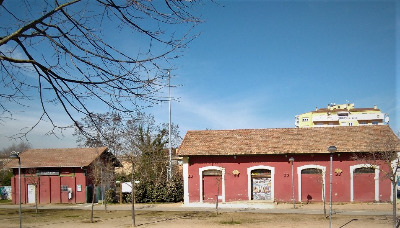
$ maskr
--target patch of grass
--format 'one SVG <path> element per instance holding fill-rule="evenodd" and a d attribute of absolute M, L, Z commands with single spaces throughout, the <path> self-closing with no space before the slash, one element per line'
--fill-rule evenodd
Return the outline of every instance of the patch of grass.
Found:
<path fill-rule="evenodd" d="M 227 221 L 222 221 L 219 223 L 226 225 L 234 225 L 241 224 L 241 222 L 240 221 L 236 221 L 232 218 L 231 220 Z"/>
<path fill-rule="evenodd" d="M 10 200 L 0 200 L 0 204 L 12 204 L 12 201 Z"/>
<path fill-rule="evenodd" d="M 80 215 L 67 215 L 64 217 L 69 218 L 73 218 L 80 217 Z"/>

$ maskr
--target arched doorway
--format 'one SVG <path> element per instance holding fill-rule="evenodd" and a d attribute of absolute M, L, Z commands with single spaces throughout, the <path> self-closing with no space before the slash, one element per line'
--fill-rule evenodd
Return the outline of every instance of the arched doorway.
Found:
<path fill-rule="evenodd" d="M 248 194 L 249 200 L 263 200 L 274 201 L 274 172 L 275 168 L 268 166 L 255 166 L 247 169 L 248 179 Z"/>
<path fill-rule="evenodd" d="M 251 200 L 271 200 L 271 171 L 266 169 L 257 169 L 251 171 L 251 183 L 252 187 Z"/>
<path fill-rule="evenodd" d="M 215 166 L 208 166 L 199 169 L 200 181 L 200 202 L 214 202 L 218 199 L 220 201 L 225 202 L 225 178 L 224 180 L 225 173 L 225 169 L 221 167 Z"/>
<path fill-rule="evenodd" d="M 221 194 L 222 192 L 222 171 L 220 170 L 206 170 L 204 171 L 203 172 L 203 202 L 216 202 L 216 201 L 218 197 L 220 202 L 222 198 Z"/>
<path fill-rule="evenodd" d="M 298 197 L 299 202 L 316 201 L 323 201 L 326 194 L 324 190 L 325 188 L 325 179 L 326 167 L 318 165 L 305 165 L 297 168 L 298 178 Z"/>
<path fill-rule="evenodd" d="M 317 168 L 308 168 L 301 171 L 301 175 L 302 179 L 301 178 L 302 193 L 301 198 L 305 201 L 309 202 L 316 201 L 323 201 L 323 183 L 322 170 Z"/>
<path fill-rule="evenodd" d="M 352 202 L 356 201 L 357 202 L 368 202 L 379 201 L 379 166 L 375 166 L 367 164 L 361 164 L 355 165 L 350 167 L 351 182 L 350 185 L 350 201 Z"/>

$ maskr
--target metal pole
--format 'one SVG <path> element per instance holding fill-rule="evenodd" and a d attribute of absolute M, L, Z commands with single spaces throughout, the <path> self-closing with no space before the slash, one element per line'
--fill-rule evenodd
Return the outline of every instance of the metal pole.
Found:
<path fill-rule="evenodd" d="M 170 71 L 168 71 L 168 76 L 169 82 L 168 86 L 169 90 L 169 159 L 167 173 L 167 180 L 171 180 L 172 178 L 172 150 L 171 133 L 171 98 L 170 87 L 171 89 L 170 82 Z"/>
<path fill-rule="evenodd" d="M 295 200 L 294 185 L 294 175 L 293 164 L 294 160 L 292 160 L 291 164 L 291 168 L 292 184 L 292 193 L 293 205 L 293 209 L 295 209 Z"/>
<path fill-rule="evenodd" d="M 19 197 L 19 218 L 20 228 L 22 228 L 22 216 L 21 199 L 21 163 L 19 155 L 18 157 L 18 181 Z"/>
<path fill-rule="evenodd" d="M 332 226 L 332 169 L 333 159 L 333 155 L 331 152 L 330 157 L 330 201 L 329 218 L 329 228 L 333 227 Z"/>
<path fill-rule="evenodd" d="M 131 195 L 132 203 L 131 207 L 132 205 L 131 211 L 132 223 L 133 227 L 136 227 L 135 214 L 135 199 L 134 182 L 135 182 L 134 177 L 134 162 L 132 162 L 132 166 L 131 183 Z M 121 186 L 121 192 L 122 190 L 122 184 Z"/>

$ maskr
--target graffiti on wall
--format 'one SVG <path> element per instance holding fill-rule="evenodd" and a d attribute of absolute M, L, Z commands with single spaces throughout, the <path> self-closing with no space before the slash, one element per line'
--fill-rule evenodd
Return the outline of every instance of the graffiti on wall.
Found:
<path fill-rule="evenodd" d="M 2 200 L 11 200 L 11 186 L 0 186 L 0 195 Z"/>
<path fill-rule="evenodd" d="M 271 200 L 271 178 L 253 178 L 253 183 L 252 187 L 253 193 L 253 200 Z"/>

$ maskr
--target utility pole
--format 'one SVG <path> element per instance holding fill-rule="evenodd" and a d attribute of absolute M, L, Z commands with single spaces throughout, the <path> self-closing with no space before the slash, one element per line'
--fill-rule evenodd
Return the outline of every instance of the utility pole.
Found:
<path fill-rule="evenodd" d="M 169 182 L 172 178 L 172 150 L 171 133 L 171 91 L 170 93 L 171 87 L 170 83 L 171 75 L 170 77 L 170 72 L 168 69 L 168 82 L 169 100 L 169 158 L 167 170 L 167 179 Z"/>

